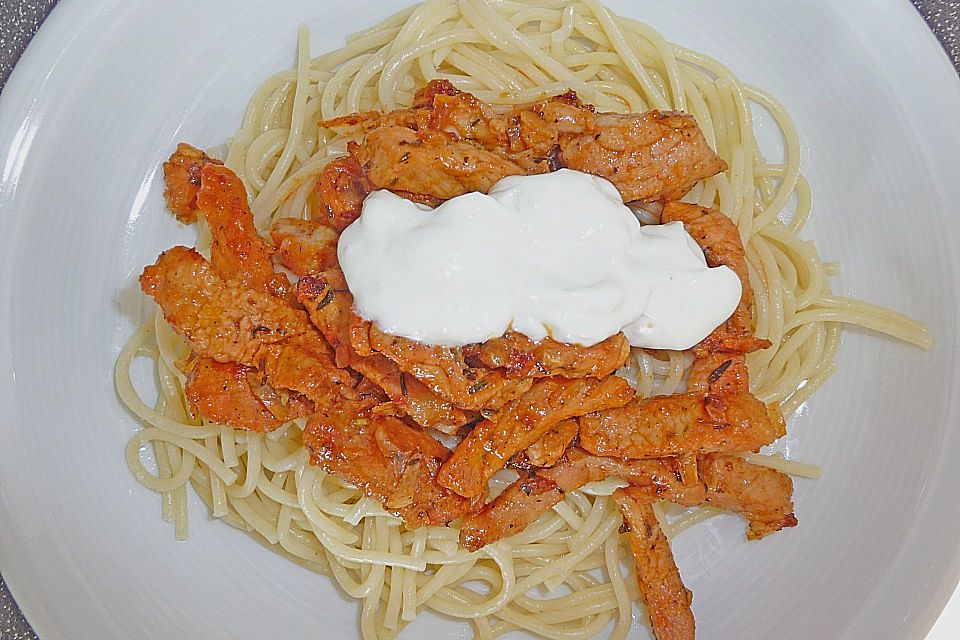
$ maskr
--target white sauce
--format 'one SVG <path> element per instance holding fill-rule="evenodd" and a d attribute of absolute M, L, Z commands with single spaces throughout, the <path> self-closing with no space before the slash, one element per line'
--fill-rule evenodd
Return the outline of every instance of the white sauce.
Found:
<path fill-rule="evenodd" d="M 548 336 L 561 342 L 591 345 L 623 331 L 632 346 L 683 350 L 696 344 L 733 313 L 742 292 L 736 273 L 726 267 L 708 268 L 703 253 L 680 223 L 642 226 L 609 181 L 566 168 L 550 174 L 507 177 L 496 184 L 487 195 L 472 192 L 448 201 L 433 210 L 381 189 L 366 198 L 360 218 L 342 232 L 337 253 L 358 313 L 388 333 L 435 345 L 458 346 L 493 338 L 511 328 L 537 341 Z"/>

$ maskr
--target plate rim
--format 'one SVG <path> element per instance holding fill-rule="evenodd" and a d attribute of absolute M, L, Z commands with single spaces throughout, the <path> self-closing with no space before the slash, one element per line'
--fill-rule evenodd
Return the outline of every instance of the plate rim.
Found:
<path fill-rule="evenodd" d="M 38 98 L 31 89 L 38 85 L 58 62 L 60 53 L 69 45 L 72 32 L 82 29 L 81 25 L 109 7 L 113 0 L 99 0 L 96 5 L 78 0 L 59 0 L 32 38 L 11 73 L 0 95 L 0 158 L 6 158 L 5 165 L 9 165 L 12 157 L 24 150 L 18 147 L 18 126 L 29 118 Z M 41 589 L 29 584 L 28 572 L 17 572 L 16 564 L 6 560 L 13 547 L 0 536 L 0 569 L 15 603 L 20 609 L 24 618 L 40 639 L 59 638 L 59 626 L 47 615 L 42 603 Z M 918 29 L 925 35 L 920 43 L 927 51 L 923 59 L 931 65 L 931 75 L 936 75 L 938 82 L 943 82 L 944 90 L 954 92 L 960 105 L 960 76 L 942 45 L 910 0 L 886 0 L 886 4 L 899 15 L 893 21 L 903 19 L 915 23 L 911 31 Z M 928 634 L 960 582 L 960 538 L 957 538 L 953 555 L 947 562 L 950 566 L 942 575 L 939 588 L 927 600 L 927 605 L 909 628 L 917 634 Z M 4 228 L 17 213 L 11 205 L 16 193 L 16 183 L 9 189 L 5 170 L 0 177 L 0 229 Z M 11 334 L 0 331 L 0 367 L 6 369 L 11 356 L 6 340 L 11 339 Z M 15 396 L 16 384 L 0 377 L 0 399 Z M 13 516 L 4 499 L 4 491 L 0 487 L 0 522 L 11 521 Z M 1 259 L 4 268 L 0 271 L 0 293 L 10 279 L 4 277 L 8 259 Z M 937 469 L 946 462 L 946 454 L 942 452 L 936 458 Z M 5 301 L 5 295 L 0 295 L 0 302 Z M 930 52 L 932 46 L 937 52 Z"/>

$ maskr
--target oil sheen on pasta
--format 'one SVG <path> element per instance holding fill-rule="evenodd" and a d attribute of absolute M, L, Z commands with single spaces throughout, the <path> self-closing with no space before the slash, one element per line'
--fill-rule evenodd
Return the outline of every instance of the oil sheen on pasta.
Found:
<path fill-rule="evenodd" d="M 497 337 L 510 328 L 538 341 L 548 336 L 565 343 L 592 345 L 622 331 L 633 347 L 681 350 L 691 348 L 731 315 L 741 296 L 739 277 L 727 267 L 708 268 L 703 253 L 680 223 L 641 226 L 612 183 L 602 178 L 564 168 L 550 174 L 504 177 L 487 194 L 471 193 L 453 198 L 432 210 L 386 191 L 375 192 L 365 199 L 362 216 L 342 233 L 337 254 L 359 313 L 387 332 L 431 344 L 460 346 Z"/>

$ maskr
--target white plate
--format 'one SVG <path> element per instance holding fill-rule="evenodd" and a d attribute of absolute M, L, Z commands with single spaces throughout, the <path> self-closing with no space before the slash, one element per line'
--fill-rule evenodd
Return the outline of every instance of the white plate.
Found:
<path fill-rule="evenodd" d="M 191 541 L 180 545 L 159 518 L 158 498 L 135 483 L 123 463 L 122 448 L 138 424 L 119 405 L 111 382 L 113 361 L 140 313 L 141 297 L 133 279 L 163 248 L 192 238 L 163 211 L 158 164 L 180 140 L 217 145 L 237 127 L 248 96 L 269 73 L 292 65 L 297 23 L 313 26 L 315 53 L 339 46 L 345 33 L 373 23 L 403 2 L 290 0 L 286 2 L 66 0 L 55 9 L 9 81 L 0 106 L 0 462 L 0 556 L 4 577 L 43 640 L 112 639 L 353 637 L 358 610 L 327 581 L 274 556 L 238 532 L 194 510 Z M 825 466 L 823 481 L 797 483 L 799 528 L 747 545 L 738 519 L 723 517 L 678 539 L 677 560 L 695 596 L 701 639 L 922 639 L 960 576 L 960 525 L 957 336 L 960 175 L 960 82 L 929 32 L 906 0 L 775 2 L 610 2 L 614 10 L 649 21 L 671 39 L 720 58 L 746 80 L 771 90 L 795 115 L 806 149 L 804 167 L 815 192 L 815 219 L 809 231 L 826 259 L 843 261 L 834 289 L 890 305 L 929 322 L 936 346 L 928 353 L 859 331 L 847 333 L 837 376 L 805 407 L 791 435 L 792 454 Z M 440 625 L 463 637 L 470 631 L 426 616 L 413 626 L 424 634 Z"/>

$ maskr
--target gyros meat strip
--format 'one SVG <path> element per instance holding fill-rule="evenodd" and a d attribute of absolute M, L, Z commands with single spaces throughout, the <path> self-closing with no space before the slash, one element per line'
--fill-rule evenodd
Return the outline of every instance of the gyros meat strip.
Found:
<path fill-rule="evenodd" d="M 289 292 L 289 283 L 285 276 L 274 272 L 272 261 L 273 248 L 257 234 L 242 182 L 229 170 L 188 145 L 181 144 L 165 166 L 165 178 L 169 193 L 180 193 L 188 186 L 191 190 L 190 207 L 203 214 L 212 235 L 211 263 L 216 274 L 222 278 L 259 291 L 282 297 Z M 184 391 L 194 413 L 220 424 L 261 432 L 276 429 L 282 422 L 310 410 L 310 402 L 296 394 L 279 394 L 268 384 L 257 376 L 254 369 L 232 362 L 218 362 L 214 359 L 193 354 L 181 367 L 186 375 Z M 184 162 L 191 159 L 189 182 L 178 185 L 177 181 L 185 179 Z M 168 205 L 173 207 L 175 203 L 169 199 Z"/>
<path fill-rule="evenodd" d="M 498 181 L 507 176 L 524 174 L 522 168 L 510 160 L 476 145 L 452 140 L 442 135 L 427 136 L 405 127 L 387 126 L 377 128 L 367 133 L 362 144 L 356 150 L 356 158 L 365 171 L 374 188 L 428 195 L 443 200 L 474 191 L 485 193 Z"/>
<path fill-rule="evenodd" d="M 537 470 L 529 475 L 524 475 L 478 511 L 467 515 L 463 520 L 460 537 L 461 545 L 472 551 L 518 533 L 545 513 L 554 505 L 563 500 L 565 493 L 579 488 L 587 483 L 613 477 L 621 478 L 634 486 L 644 487 L 649 494 L 658 499 L 668 499 L 688 507 L 703 503 L 705 493 L 703 483 L 685 484 L 680 478 L 680 463 L 674 458 L 639 460 L 623 460 L 618 458 L 594 456 L 573 447 L 555 467 Z"/>
<path fill-rule="evenodd" d="M 352 388 L 353 381 L 348 372 L 335 368 L 327 345 L 309 322 L 304 312 L 293 308 L 280 299 L 265 293 L 247 288 L 233 281 L 224 282 L 204 258 L 194 250 L 183 247 L 175 247 L 161 254 L 156 264 L 146 267 L 140 279 L 142 290 L 156 300 L 167 321 L 190 345 L 197 354 L 225 362 L 233 362 L 255 368 L 276 387 L 300 392 L 315 401 L 337 391 Z"/>
<path fill-rule="evenodd" d="M 744 354 L 704 351 L 699 357 L 695 357 L 690 369 L 687 386 L 688 392 L 698 392 L 718 397 L 725 397 L 731 395 L 745 394 L 749 392 L 749 375 Z"/>
<path fill-rule="evenodd" d="M 576 419 L 571 418 L 563 421 L 553 427 L 525 450 L 524 454 L 529 465 L 542 468 L 551 467 L 559 461 L 578 434 L 579 426 Z"/>
<path fill-rule="evenodd" d="M 175 152 L 167 161 L 163 163 L 164 180 L 166 188 L 164 194 L 169 209 L 181 223 L 188 224 L 196 222 L 198 214 L 197 203 L 197 197 L 201 184 L 200 170 L 208 164 L 222 165 L 221 161 L 212 158 L 203 152 L 185 143 L 179 143 Z"/>
<path fill-rule="evenodd" d="M 509 331 L 502 336 L 488 340 L 480 346 L 480 359 L 489 367 L 506 369 L 507 376 L 524 378 L 558 376 L 569 378 L 592 377 L 605 378 L 624 365 L 630 353 L 630 346 L 624 335 L 619 333 L 590 347 L 573 344 L 566 344 L 547 338 L 536 342 L 521 333 Z"/>
<path fill-rule="evenodd" d="M 730 453 L 755 450 L 785 435 L 785 426 L 776 404 L 765 405 L 750 394 L 722 396 L 704 396 L 698 392 L 637 399 L 622 407 L 584 416 L 580 420 L 580 444 L 590 453 L 628 458 L 651 458 L 681 455 L 691 453 L 725 452 Z"/>
<path fill-rule="evenodd" d="M 297 282 L 297 298 L 307 311 L 310 319 L 334 350 L 338 367 L 346 367 L 359 357 L 353 349 L 351 342 L 351 330 L 363 321 L 353 312 L 353 297 L 339 268 L 335 268 L 316 275 L 305 275 Z"/>
<path fill-rule="evenodd" d="M 360 214 L 364 198 L 377 187 L 372 185 L 360 164 L 351 154 L 334 160 L 327 164 L 322 171 L 308 201 L 313 219 L 339 232 L 351 224 Z"/>
<path fill-rule="evenodd" d="M 408 416 L 419 425 L 451 435 L 458 433 L 462 427 L 478 419 L 478 415 L 464 410 L 443 399 L 413 377 L 399 370 L 396 364 L 381 354 L 374 354 L 370 356 L 359 357 L 351 363 L 351 367 L 385 392 L 390 400 L 390 404 L 399 414 Z M 387 406 L 383 405 L 377 409 L 387 410 Z"/>
<path fill-rule="evenodd" d="M 320 273 L 329 269 L 338 268 L 337 249 L 339 234 L 333 229 L 315 220 L 306 220 L 291 218 L 279 218 L 274 222 L 270 234 L 276 246 L 276 253 L 281 263 L 296 275 L 301 276 Z"/>
<path fill-rule="evenodd" d="M 211 233 L 211 262 L 220 276 L 226 279 L 235 279 L 245 286 L 282 297 L 289 291 L 289 282 L 285 275 L 274 270 L 272 259 L 274 248 L 257 232 L 247 200 L 247 192 L 242 182 L 231 170 L 219 165 L 209 164 L 201 170 L 201 187 L 197 197 L 197 205 L 207 222 Z"/>
<path fill-rule="evenodd" d="M 225 281 L 215 272 L 210 263 L 194 250 L 183 247 L 173 247 L 160 255 L 156 264 L 146 267 L 140 278 L 142 290 L 155 299 L 167 320 L 191 345 L 197 352 L 222 361 L 232 361 L 253 366 L 256 354 L 263 345 L 277 343 L 306 331 L 308 326 L 306 315 L 267 293 L 253 290 L 235 282 Z"/>
<path fill-rule="evenodd" d="M 335 349 L 337 365 L 341 367 L 349 366 L 380 387 L 390 398 L 394 407 L 401 413 L 408 415 L 421 425 L 451 434 L 456 433 L 459 428 L 476 419 L 476 414 L 461 409 L 432 391 L 413 376 L 402 372 L 395 363 L 377 352 L 363 357 L 354 352 L 350 343 L 350 327 L 359 320 L 352 310 L 353 299 L 339 270 L 332 270 L 316 276 L 305 276 L 298 282 L 298 298 L 308 312 L 311 320 Z"/>
<path fill-rule="evenodd" d="M 461 525 L 459 541 L 461 546 L 470 551 L 475 551 L 487 545 L 519 533 L 558 503 L 563 500 L 565 493 L 553 480 L 540 474 L 534 474 L 529 477 L 523 477 L 507 487 L 499 496 L 476 511 L 465 516 Z"/>
<path fill-rule="evenodd" d="M 708 266 L 727 266 L 735 272 L 740 280 L 742 289 L 740 301 L 732 316 L 693 349 L 694 359 L 688 381 L 687 391 L 700 391 L 715 394 L 747 393 L 749 385 L 745 354 L 772 346 L 769 341 L 756 338 L 752 331 L 753 295 L 749 279 L 748 265 L 739 231 L 731 219 L 717 210 L 679 202 L 666 204 L 661 214 L 661 223 L 681 221 L 685 229 L 703 250 Z"/>
<path fill-rule="evenodd" d="M 259 352 L 255 360 L 258 369 L 274 387 L 296 391 L 314 402 L 325 402 L 342 394 L 348 397 L 355 396 L 354 388 L 357 381 L 350 371 L 336 367 L 330 354 L 329 347 L 315 331 L 309 331 L 279 343 L 265 345 Z"/>
<path fill-rule="evenodd" d="M 792 501 L 792 481 L 788 476 L 769 468 L 751 464 L 738 457 L 719 454 L 705 454 L 699 461 L 703 480 L 685 478 L 685 460 L 678 458 L 665 458 L 634 460 L 595 456 L 573 447 L 555 466 L 524 474 L 492 501 L 465 517 L 461 526 L 460 544 L 472 551 L 520 532 L 565 498 L 565 494 L 590 482 L 616 477 L 644 490 L 649 498 L 664 499 L 689 507 L 708 502 L 719 508 L 746 515 L 750 525 L 748 539 L 757 539 L 786 527 L 796 526 Z"/>
<path fill-rule="evenodd" d="M 187 379 L 184 391 L 193 411 L 214 422 L 234 428 L 262 432 L 272 431 L 288 420 L 312 413 L 312 403 L 297 395 L 279 394 L 271 387 L 262 383 L 255 369 L 232 362 L 221 362 L 194 354 L 181 367 Z"/>
<path fill-rule="evenodd" d="M 415 107 L 384 114 L 372 113 L 356 114 L 320 123 L 328 127 L 363 127 L 366 135 L 353 154 L 358 160 L 375 186 L 445 199 L 470 191 L 484 191 L 502 176 L 541 173 L 567 167 L 607 178 L 617 187 L 625 201 L 667 201 L 681 198 L 697 181 L 725 170 L 727 165 L 710 149 L 694 118 L 686 114 L 652 111 L 645 114 L 595 114 L 592 106 L 582 103 L 572 91 L 543 101 L 515 106 L 491 105 L 453 87 L 448 81 L 434 80 L 416 93 Z"/>
<path fill-rule="evenodd" d="M 234 363 L 220 362 L 193 354 L 180 367 L 187 376 L 184 391 L 193 412 L 215 422 L 237 428 L 258 431 L 269 431 L 278 427 L 280 423 L 253 391 L 246 375 L 253 369 Z M 166 189 L 164 194 L 169 210 L 184 224 L 197 222 L 199 212 L 197 198 L 202 186 L 201 170 L 209 164 L 220 165 L 219 161 L 214 160 L 201 151 L 182 142 L 163 166 Z M 234 272 L 232 261 L 226 260 L 217 270 L 219 275 L 226 279 L 241 275 Z"/>
<path fill-rule="evenodd" d="M 630 527 L 630 547 L 635 559 L 637 580 L 641 595 L 647 607 L 654 636 L 658 640 L 695 640 L 695 620 L 691 609 L 692 593 L 684 586 L 667 539 L 661 529 L 652 507 L 654 500 L 641 488 L 627 487 L 614 492 L 613 497 L 622 510 L 625 524 Z"/>
<path fill-rule="evenodd" d="M 360 356 L 379 351 L 395 362 L 401 370 L 413 376 L 436 393 L 461 408 L 473 411 L 495 410 L 529 390 L 533 381 L 529 379 L 509 379 L 503 371 L 468 366 L 460 348 L 427 345 L 405 338 L 386 334 L 370 322 L 362 321 L 359 326 L 351 326 L 350 336 L 353 347 Z"/>
<path fill-rule="evenodd" d="M 740 457 L 715 454 L 708 454 L 701 457 L 699 463 L 700 475 L 707 488 L 706 500 L 718 508 L 744 514 L 748 520 L 749 526 L 747 538 L 754 541 L 784 528 L 797 526 L 792 499 L 793 489 L 792 479 L 779 471 L 750 463 Z"/>
<path fill-rule="evenodd" d="M 396 418 L 355 410 L 346 402 L 323 406 L 309 421 L 303 435 L 304 445 L 311 454 L 311 462 L 360 488 L 366 495 L 382 502 L 387 510 L 403 519 L 409 529 L 431 524 L 444 525 L 473 509 L 474 503 L 439 486 L 435 480 L 437 470 L 450 453 L 447 449 L 417 427 L 411 427 Z"/>
<path fill-rule="evenodd" d="M 181 367 L 187 379 L 184 388 L 184 393 L 193 411 L 216 423 L 239 429 L 267 432 L 279 427 L 283 422 L 272 414 L 252 389 L 254 383 L 248 376 L 257 374 L 255 369 L 231 362 L 220 363 L 211 358 L 199 357 L 194 354 Z"/>
<path fill-rule="evenodd" d="M 728 166 L 710 148 L 693 117 L 685 114 L 654 111 L 643 114 L 596 113 L 591 105 L 582 103 L 573 91 L 541 101 L 512 107 L 486 104 L 467 93 L 460 92 L 445 81 L 434 81 L 418 92 L 414 102 L 430 115 L 418 118 L 418 127 L 440 131 L 474 142 L 489 149 L 496 149 L 522 166 L 527 173 L 539 173 L 565 167 L 607 178 L 618 188 L 625 202 L 642 201 L 666 201 L 678 199 L 698 181 L 725 170 Z"/>
<path fill-rule="evenodd" d="M 562 162 L 566 167 L 606 178 L 618 188 L 625 202 L 642 201 L 667 201 L 679 199 L 699 180 L 724 171 L 728 167 L 710 148 L 693 116 L 681 113 L 653 111 L 644 114 L 598 114 L 580 136 L 561 138 Z"/>
<path fill-rule="evenodd" d="M 446 80 L 433 80 L 416 92 L 412 109 L 398 109 L 388 113 L 370 112 L 352 114 L 319 123 L 330 128 L 360 128 L 367 133 L 379 128 L 400 127 L 423 133 L 424 137 L 442 136 L 449 140 L 467 143 L 507 159 L 520 166 L 524 175 L 558 170 L 559 132 L 582 132 L 583 128 L 579 120 L 592 110 L 591 105 L 583 105 L 572 91 L 550 98 L 543 102 L 516 106 L 489 104 L 458 90 Z M 549 125 L 544 118 L 545 110 L 549 110 L 548 118 L 556 121 Z"/>
<path fill-rule="evenodd" d="M 612 376 L 603 380 L 548 378 L 538 379 L 527 393 L 507 405 L 494 416 L 479 423 L 456 448 L 452 456 L 444 465 L 438 477 L 439 484 L 467 497 L 474 497 L 484 492 L 489 479 L 515 455 L 533 444 L 553 427 L 563 421 L 587 413 L 624 405 L 635 395 L 633 389 L 621 378 Z"/>

